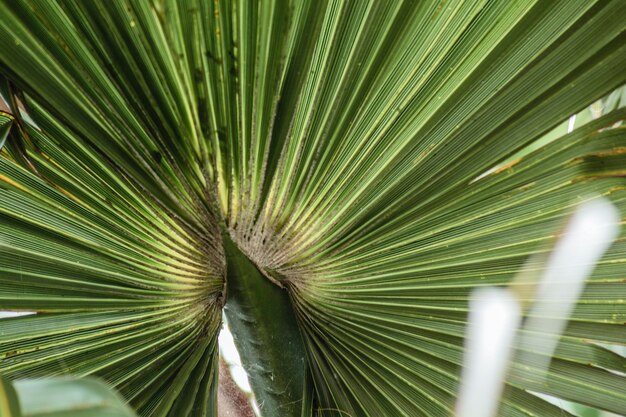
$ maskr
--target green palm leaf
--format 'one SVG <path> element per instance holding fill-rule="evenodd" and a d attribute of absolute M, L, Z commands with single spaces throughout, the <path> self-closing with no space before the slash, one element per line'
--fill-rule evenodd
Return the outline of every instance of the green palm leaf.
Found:
<path fill-rule="evenodd" d="M 95 378 L 87 378 L 80 380 L 74 380 L 60 377 L 41 380 L 19 380 L 11 384 L 3 382 L 4 387 L 12 390 L 11 395 L 6 397 L 14 409 L 7 413 L 3 408 L 3 417 L 134 417 L 135 415 L 118 395 L 111 391 L 110 387 Z"/>
<path fill-rule="evenodd" d="M 564 215 L 597 193 L 608 197 L 623 211 L 626 207 L 626 135 L 617 92 L 605 99 L 606 113 L 566 134 L 558 129 L 563 120 L 626 83 L 625 1 L 496 1 L 420 2 L 266 1 L 0 1 L 0 70 L 10 82 L 1 88 L 9 110 L 0 114 L 0 165 L 0 309 L 39 313 L 0 321 L 0 371 L 10 379 L 62 375 L 98 375 L 117 388 L 142 416 L 211 416 L 217 414 L 217 337 L 224 305 L 264 416 L 445 416 L 451 413 L 458 387 L 468 301 L 475 287 L 508 285 L 530 255 L 548 254 Z M 624 343 L 626 232 L 622 233 L 595 270 L 570 320 L 545 379 L 533 363 L 514 362 L 500 410 L 504 416 L 562 416 L 565 412 L 528 391 L 547 394 L 619 413 L 626 410 L 624 359 L 600 344 Z M 524 304 L 534 301 L 525 281 L 512 283 Z"/>
<path fill-rule="evenodd" d="M 12 119 L 9 114 L 0 113 L 0 150 L 4 146 L 12 124 Z"/>

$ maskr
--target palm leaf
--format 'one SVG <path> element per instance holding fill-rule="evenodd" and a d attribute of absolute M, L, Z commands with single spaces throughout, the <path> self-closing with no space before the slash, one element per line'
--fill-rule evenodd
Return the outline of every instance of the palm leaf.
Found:
<path fill-rule="evenodd" d="M 436 416 L 449 414 L 457 391 L 468 302 L 473 288 L 508 284 L 529 257 L 548 253 L 564 216 L 577 204 L 601 193 L 625 210 L 625 111 L 616 103 L 601 116 L 566 134 L 556 129 L 571 116 L 626 83 L 624 1 L 566 1 L 352 2 L 330 1 L 206 2 L 198 0 L 84 1 L 0 1 L 0 67 L 10 86 L 2 89 L 12 112 L 0 115 L 0 133 L 12 130 L 0 160 L 0 309 L 39 312 L 34 316 L 5 319 L 0 323 L 0 369 L 8 378 L 97 374 L 116 387 L 143 416 L 215 416 L 218 370 L 216 339 L 224 303 L 264 415 Z M 562 416 L 564 411 L 529 392 L 539 392 L 617 412 L 625 411 L 624 359 L 599 344 L 623 343 L 625 238 L 624 231 L 596 269 L 576 307 L 544 381 L 534 363 L 514 362 L 500 410 L 506 416 Z M 533 303 L 525 282 L 515 282 L 523 302 Z"/>
<path fill-rule="evenodd" d="M 0 378 L 0 414 L 3 417 L 21 417 L 20 405 L 18 400 L 16 391 L 12 384 Z"/>
<path fill-rule="evenodd" d="M 122 398 L 105 384 L 95 378 L 86 378 L 79 380 L 73 380 L 66 378 L 50 378 L 43 380 L 19 380 L 10 385 L 14 395 L 10 398 L 15 409 L 2 417 L 131 417 L 136 416 L 124 402 Z"/>
<path fill-rule="evenodd" d="M 12 119 L 9 114 L 0 113 L 0 148 L 1 150 L 5 143 L 9 133 L 12 123 Z"/>

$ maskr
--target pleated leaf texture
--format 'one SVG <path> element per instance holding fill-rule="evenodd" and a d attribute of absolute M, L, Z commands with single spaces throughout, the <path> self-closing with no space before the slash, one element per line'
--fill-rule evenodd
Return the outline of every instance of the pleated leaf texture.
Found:
<path fill-rule="evenodd" d="M 458 389 L 469 296 L 479 286 L 508 286 L 529 257 L 548 254 L 567 216 L 578 203 L 600 194 L 626 212 L 626 111 L 619 104 L 520 158 L 511 158 L 593 103 L 626 83 L 626 2 L 621 0 L 314 1 L 136 0 L 1 0 L 0 5 L 0 69 L 5 103 L 0 123 L 0 310 L 31 311 L 38 314 L 0 320 L 0 374 L 9 379 L 96 375 L 115 387 L 141 416 L 217 416 L 218 338 L 224 304 L 264 417 L 409 417 L 451 416 Z M 501 416 L 569 416 L 567 412 L 531 393 L 541 393 L 618 413 L 626 411 L 626 359 L 605 347 L 626 341 L 625 229 L 596 267 L 576 305 L 544 379 L 532 363 L 512 363 L 499 411 Z M 524 305 L 532 303 L 532 293 L 519 291 Z"/>

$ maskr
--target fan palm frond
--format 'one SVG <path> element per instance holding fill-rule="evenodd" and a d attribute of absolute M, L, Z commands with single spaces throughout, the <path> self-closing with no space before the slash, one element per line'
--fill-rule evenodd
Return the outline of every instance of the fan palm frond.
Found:
<path fill-rule="evenodd" d="M 451 412 L 458 387 L 468 303 L 474 289 L 484 286 L 517 286 L 523 303 L 534 301 L 524 282 L 510 282 L 529 257 L 549 253 L 563 218 L 578 204 L 600 193 L 625 212 L 626 133 L 621 122 L 626 118 L 615 93 L 605 113 L 568 132 L 553 130 L 570 117 L 626 83 L 626 3 L 622 1 L 326 1 L 121 1 L 0 1 L 0 71 L 10 82 L 1 88 L 8 107 L 0 115 L 0 145 L 8 135 L 0 157 L 0 309 L 38 312 L 0 322 L 0 372 L 10 379 L 62 375 L 98 375 L 111 384 L 144 416 L 216 416 L 217 336 L 224 306 L 264 416 L 445 416 Z M 624 342 L 626 230 L 596 267 L 576 306 L 546 375 L 531 363 L 514 362 L 500 409 L 504 416 L 564 416 L 564 411 L 532 394 L 538 392 L 616 412 L 626 411 L 624 384 L 625 359 L 602 345 Z"/>

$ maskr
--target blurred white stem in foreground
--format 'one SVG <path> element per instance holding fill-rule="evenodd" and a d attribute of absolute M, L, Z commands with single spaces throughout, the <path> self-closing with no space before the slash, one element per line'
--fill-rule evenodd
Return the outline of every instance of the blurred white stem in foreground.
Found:
<path fill-rule="evenodd" d="M 561 334 L 574 307 L 583 289 L 585 280 L 592 272 L 596 264 L 618 234 L 620 217 L 618 211 L 606 198 L 596 198 L 580 205 L 568 223 L 561 238 L 548 258 L 545 271 L 537 287 L 521 345 L 527 349 L 519 361 L 532 361 L 534 367 L 544 376 Z M 520 321 L 521 313 L 518 301 L 507 289 L 483 288 L 474 291 L 470 304 L 469 322 L 466 333 L 466 346 L 460 390 L 456 410 L 456 417 L 492 417 L 496 414 L 512 352 L 512 346 Z"/>
<path fill-rule="evenodd" d="M 466 335 L 466 346 L 460 392 L 457 407 L 457 417 L 492 417 L 496 413 L 511 352 L 511 348 L 520 320 L 521 315 L 519 305 L 514 296 L 507 289 L 493 288 L 485 288 L 474 291 L 470 306 L 469 324 Z"/>
<path fill-rule="evenodd" d="M 549 257 L 545 271 L 538 285 L 528 319 L 524 327 L 525 335 L 522 344 L 528 349 L 526 354 L 521 356 L 520 361 L 533 357 L 533 366 L 545 373 L 558 342 L 559 336 L 563 331 L 575 305 L 582 292 L 586 278 L 592 273 L 595 266 L 612 242 L 617 237 L 619 228 L 619 211 L 605 198 L 596 198 L 580 205 L 568 223 L 562 237 L 558 242 Z"/>

